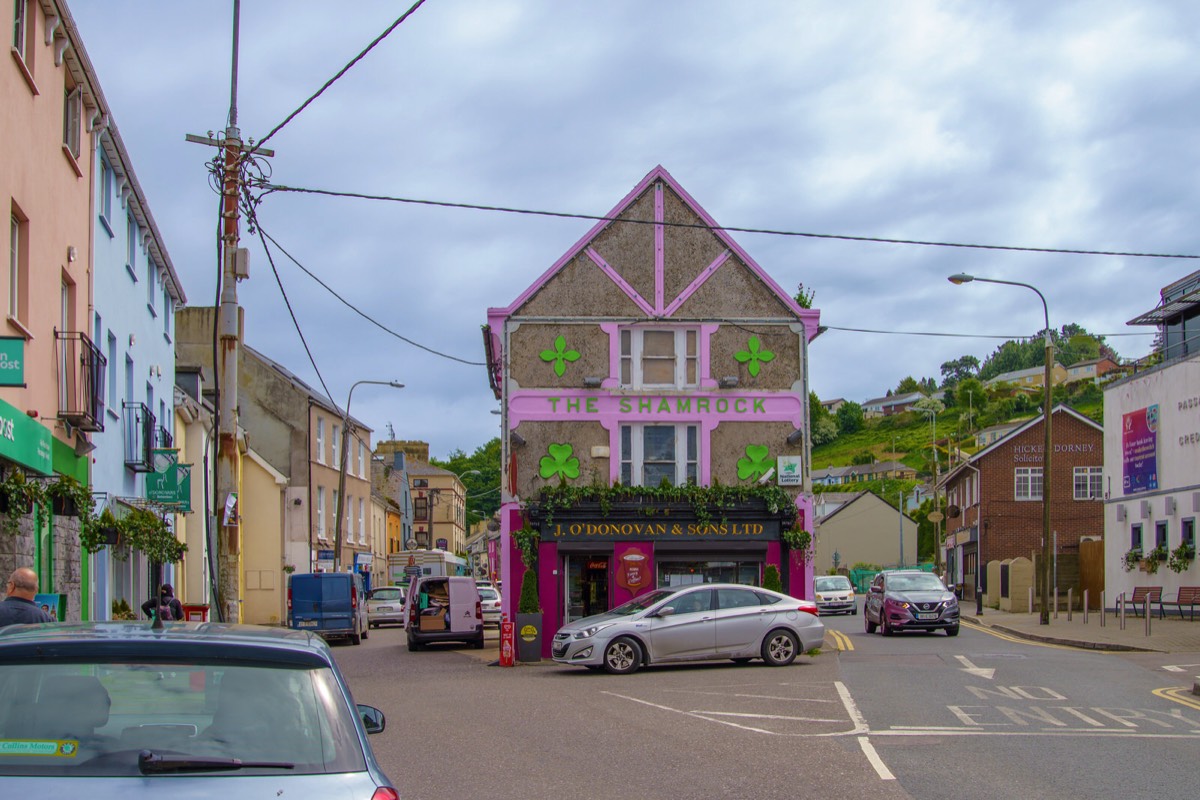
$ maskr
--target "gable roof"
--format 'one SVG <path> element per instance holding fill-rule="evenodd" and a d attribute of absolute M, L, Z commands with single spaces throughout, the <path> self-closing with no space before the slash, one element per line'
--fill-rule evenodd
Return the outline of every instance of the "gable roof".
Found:
<path fill-rule="evenodd" d="M 877 503 L 892 507 L 884 500 L 875 493 L 870 491 L 863 491 L 855 497 L 837 508 L 824 517 L 817 521 L 822 525 L 845 510 L 850 508 L 856 504 L 860 503 L 871 502 L 863 499 L 869 496 Z M 903 517 L 911 522 L 916 522 L 906 514 L 902 514 Z"/>

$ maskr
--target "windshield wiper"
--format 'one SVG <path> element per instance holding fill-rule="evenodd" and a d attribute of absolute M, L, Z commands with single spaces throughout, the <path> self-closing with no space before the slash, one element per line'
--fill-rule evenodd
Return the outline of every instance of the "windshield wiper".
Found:
<path fill-rule="evenodd" d="M 144 749 L 138 755 L 138 766 L 143 774 L 173 772 L 212 771 L 238 770 L 252 768 L 281 769 L 293 769 L 295 764 L 287 762 L 249 761 L 233 758 L 203 757 L 191 756 L 161 755 Z"/>

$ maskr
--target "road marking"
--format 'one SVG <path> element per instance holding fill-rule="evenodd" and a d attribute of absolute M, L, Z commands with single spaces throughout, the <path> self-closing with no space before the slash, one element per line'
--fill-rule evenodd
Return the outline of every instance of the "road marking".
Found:
<path fill-rule="evenodd" d="M 1187 687 L 1170 687 L 1153 690 L 1152 694 L 1162 698 L 1171 700 L 1186 706 L 1190 708 L 1200 710 L 1200 699 L 1191 693 L 1191 689 Z"/>
<path fill-rule="evenodd" d="M 841 682 L 837 681 L 834 685 L 851 721 L 854 725 L 854 730 L 850 733 L 869 733 L 869 727 L 850 694 L 848 688 Z"/>
<path fill-rule="evenodd" d="M 853 651 L 855 648 L 853 643 L 847 635 L 839 631 L 830 629 L 826 632 L 833 638 L 836 649 L 840 651 Z"/>
<path fill-rule="evenodd" d="M 895 780 L 895 777 L 886 766 L 869 740 L 867 736 L 859 736 L 858 741 L 862 750 L 870 763 L 882 780 Z"/>
<path fill-rule="evenodd" d="M 1187 668 L 1200 666 L 1200 664 L 1183 664 L 1179 665 L 1166 665 L 1161 668 L 1164 670 L 1174 672 L 1182 672 L 1187 671 Z"/>
<path fill-rule="evenodd" d="M 954 657 L 964 666 L 964 671 L 972 675 L 990 680 L 994 679 L 995 669 L 989 668 L 980 668 L 975 666 L 966 656 L 959 655 Z"/>
<path fill-rule="evenodd" d="M 1044 642 L 1022 638 L 981 625 L 977 626 L 971 625 L 975 629 L 999 639 L 1011 642 L 1033 646 L 1074 651 L 1090 652 L 1096 654 L 1106 654 L 1114 651 L 1103 651 L 1092 648 L 1084 648 L 1054 643 Z"/>
<path fill-rule="evenodd" d="M 1045 737 L 1116 738 L 1180 739 L 1195 740 L 1200 738 L 1200 731 L 1181 733 L 1146 733 L 1124 729 L 1079 729 L 1011 731 L 984 730 L 971 728 L 935 727 L 923 728 L 913 727 L 895 728 L 871 731 L 871 737 L 945 736 L 949 735 L 956 736 Z"/>
<path fill-rule="evenodd" d="M 713 716 L 724 717 L 739 717 L 759 719 L 831 723 L 844 721 L 840 719 L 833 719 L 750 713 L 714 711 L 698 709 L 693 709 L 689 713 L 700 715 L 707 717 Z"/>

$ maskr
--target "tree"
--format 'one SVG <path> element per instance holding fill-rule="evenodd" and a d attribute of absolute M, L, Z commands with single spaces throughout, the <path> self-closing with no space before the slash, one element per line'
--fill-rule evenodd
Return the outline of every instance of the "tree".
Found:
<path fill-rule="evenodd" d="M 900 381 L 895 391 L 897 395 L 903 395 L 921 391 L 921 385 L 916 379 L 911 376 L 907 376 Z"/>
<path fill-rule="evenodd" d="M 944 362 L 941 366 L 941 372 L 943 379 L 943 387 L 955 385 L 965 379 L 973 377 L 978 373 L 980 366 L 979 359 L 971 355 L 965 355 L 955 360 Z"/>
<path fill-rule="evenodd" d="M 831 415 L 827 414 L 813 423 L 811 439 L 813 447 L 831 443 L 837 439 L 838 435 L 838 430 L 837 423 Z"/>
<path fill-rule="evenodd" d="M 865 416 L 861 405 L 852 401 L 846 401 L 838 410 L 836 416 L 840 433 L 853 433 L 862 429 L 865 424 Z"/>

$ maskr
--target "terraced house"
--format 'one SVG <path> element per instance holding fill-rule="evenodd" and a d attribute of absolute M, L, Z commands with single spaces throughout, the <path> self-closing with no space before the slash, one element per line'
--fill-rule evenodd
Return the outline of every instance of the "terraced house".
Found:
<path fill-rule="evenodd" d="M 652 588 L 718 580 L 761 585 L 771 565 L 780 571 L 784 588 L 796 597 L 811 597 L 811 567 L 795 535 L 813 531 L 809 474 L 807 347 L 818 331 L 819 311 L 801 308 L 662 167 L 656 167 L 594 227 L 507 307 L 489 309 L 485 340 L 491 385 L 501 404 L 504 471 L 501 528 L 505 601 L 511 614 L 525 568 L 513 540 L 536 534 L 537 583 L 546 632 L 567 621 L 604 611 Z"/>

